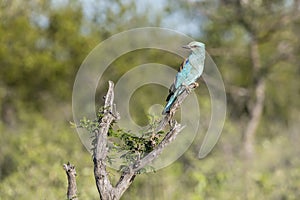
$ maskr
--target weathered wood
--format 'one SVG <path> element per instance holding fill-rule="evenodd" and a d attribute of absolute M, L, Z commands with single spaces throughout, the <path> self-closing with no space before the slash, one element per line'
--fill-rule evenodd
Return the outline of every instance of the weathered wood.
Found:
<path fill-rule="evenodd" d="M 173 127 L 172 128 L 166 135 L 162 141 L 148 154 L 140 160 L 133 164 L 133 165 L 129 166 L 128 170 L 124 172 L 123 173 L 118 182 L 115 189 L 117 196 L 122 196 L 122 195 L 128 188 L 130 186 L 139 170 L 145 167 L 158 157 L 163 151 L 165 148 L 167 146 L 175 139 L 177 135 L 183 128 L 181 125 L 175 122 Z"/>
<path fill-rule="evenodd" d="M 133 171 L 130 167 L 129 170 L 122 173 L 122 174 L 117 184 L 116 183 L 115 192 L 117 195 L 117 196 L 121 197 L 123 194 L 129 187 L 135 178 L 136 177 L 136 173 L 137 172 Z"/>
<path fill-rule="evenodd" d="M 107 137 L 109 128 L 112 122 L 118 118 L 119 114 L 112 112 L 116 112 L 114 108 L 115 108 L 113 101 L 114 101 L 114 90 L 113 92 L 114 84 L 112 81 L 109 81 L 109 86 L 108 91 L 105 97 L 104 111 L 104 115 L 101 119 L 100 124 L 100 128 L 95 131 L 96 142 L 96 146 L 94 149 L 94 160 L 93 158 L 94 166 L 94 173 L 96 184 L 101 200 L 107 200 L 120 199 L 117 196 L 116 198 L 114 188 L 111 183 L 106 169 L 107 145 Z"/>
<path fill-rule="evenodd" d="M 155 130 L 154 132 L 158 132 L 162 130 L 169 124 L 171 125 L 170 130 L 159 144 L 148 154 L 144 157 L 142 158 L 132 165 L 128 167 L 128 170 L 124 172 L 123 173 L 118 182 L 115 189 L 117 194 L 121 197 L 122 195 L 128 188 L 133 181 L 136 175 L 139 170 L 145 167 L 158 157 L 169 144 L 175 139 L 178 134 L 184 127 L 183 127 L 174 120 L 172 120 L 173 117 L 180 106 L 184 100 L 188 95 L 191 91 L 185 90 L 182 94 L 178 96 L 175 102 L 171 108 L 169 113 L 160 121 L 159 125 Z M 191 87 L 190 90 L 194 89 L 194 87 Z"/>
<path fill-rule="evenodd" d="M 161 154 L 165 148 L 166 147 L 173 141 L 174 141 L 179 132 L 184 128 L 179 124 L 176 122 L 175 122 L 172 128 L 166 135 L 162 141 L 148 154 L 132 166 L 130 167 L 132 168 L 134 172 L 138 172 L 141 169 L 145 167 L 149 164 Z"/>
<path fill-rule="evenodd" d="M 93 153 L 94 173 L 96 184 L 101 200 L 119 200 L 125 191 L 126 191 L 133 181 L 140 169 L 144 168 L 159 156 L 163 151 L 176 137 L 180 131 L 184 128 L 174 120 L 172 119 L 178 109 L 183 101 L 189 94 L 190 90 L 194 88 L 192 86 L 188 89 L 183 91 L 183 93 L 178 97 L 168 113 L 160 122 L 157 128 L 151 132 L 155 134 L 164 129 L 169 125 L 170 125 L 169 131 L 160 143 L 147 155 L 128 167 L 128 169 L 123 172 L 119 180 L 115 186 L 112 185 L 109 178 L 106 166 L 106 160 L 108 152 L 107 142 L 108 144 L 108 131 L 111 124 L 114 120 L 118 120 L 120 118 L 119 114 L 116 110 L 116 106 L 114 103 L 114 85 L 112 81 L 109 81 L 109 86 L 108 91 L 105 97 L 103 116 L 99 121 L 100 127 L 94 131 L 96 142 Z M 64 164 L 64 167 L 68 175 L 69 186 L 68 189 L 68 199 L 77 199 L 76 192 L 76 185 L 75 176 L 72 172 L 70 175 L 66 169 L 76 169 Z"/>
<path fill-rule="evenodd" d="M 67 164 L 63 164 L 63 167 L 67 175 L 68 181 L 67 198 L 69 200 L 78 200 L 77 196 L 77 192 L 76 177 L 76 173 L 75 166 L 70 164 L 69 161 Z"/>

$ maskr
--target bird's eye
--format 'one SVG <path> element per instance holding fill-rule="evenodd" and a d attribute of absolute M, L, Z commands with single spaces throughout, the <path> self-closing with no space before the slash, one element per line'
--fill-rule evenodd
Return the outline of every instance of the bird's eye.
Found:
<path fill-rule="evenodd" d="M 192 48 L 196 48 L 197 46 L 198 45 L 193 45 Z"/>

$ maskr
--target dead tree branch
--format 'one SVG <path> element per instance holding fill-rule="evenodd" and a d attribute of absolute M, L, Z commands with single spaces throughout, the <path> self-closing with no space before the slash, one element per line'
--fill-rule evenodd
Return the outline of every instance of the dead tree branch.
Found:
<path fill-rule="evenodd" d="M 63 164 L 63 167 L 67 175 L 68 181 L 67 198 L 69 200 L 78 200 L 77 195 L 76 177 L 76 173 L 75 166 L 70 164 L 69 161 L 67 164 Z"/>
<path fill-rule="evenodd" d="M 116 110 L 116 106 L 114 103 L 114 83 L 110 80 L 108 91 L 105 97 L 105 101 L 103 115 L 98 122 L 100 126 L 93 131 L 95 135 L 95 144 L 93 153 L 94 173 L 96 184 L 101 200 L 119 200 L 125 191 L 126 191 L 133 181 L 135 177 L 140 171 L 142 169 L 148 165 L 160 155 L 166 147 L 175 139 L 178 134 L 184 127 L 182 126 L 172 119 L 181 104 L 188 95 L 190 91 L 185 90 L 178 96 L 170 111 L 160 122 L 155 130 L 150 132 L 151 133 L 155 134 L 170 125 L 170 129 L 169 130 L 160 143 L 155 146 L 152 151 L 145 156 L 137 160 L 128 166 L 123 172 L 119 180 L 114 187 L 109 179 L 106 162 L 108 153 L 108 132 L 112 123 L 120 118 L 119 114 Z M 70 194 L 70 198 L 76 198 L 76 182 L 75 184 L 75 195 Z M 63 166 L 67 169 L 67 165 Z M 74 187 L 70 183 L 69 186 Z M 191 85 L 190 90 L 193 89 Z M 69 190 L 68 192 L 68 199 L 69 197 Z M 69 181 L 69 174 L 68 179 Z"/>
<path fill-rule="evenodd" d="M 145 167 L 158 157 L 163 151 L 165 147 L 169 145 L 175 139 L 178 134 L 184 127 L 183 127 L 175 121 L 174 124 L 172 128 L 166 135 L 162 141 L 158 144 L 156 148 L 140 160 L 133 164 L 133 165 L 129 166 L 128 170 L 123 173 L 119 181 L 116 186 L 116 191 L 120 197 L 123 194 L 130 185 L 134 179 L 139 170 Z"/>
<path fill-rule="evenodd" d="M 183 127 L 179 124 L 176 121 L 174 125 L 172 128 L 167 134 L 164 138 L 154 150 L 148 154 L 138 162 L 133 165 L 132 167 L 135 172 L 143 168 L 147 165 L 149 164 L 162 153 L 163 149 L 171 143 L 175 139 L 177 135 L 184 127 Z"/>
<path fill-rule="evenodd" d="M 93 158 L 94 166 L 94 174 L 98 191 L 100 195 L 100 200 L 107 200 L 118 199 L 115 194 L 114 189 L 109 179 L 108 174 L 106 168 L 107 147 L 107 143 L 108 131 L 110 126 L 113 121 L 118 119 L 119 114 L 114 110 L 115 106 L 113 102 L 114 100 L 114 90 L 113 92 L 114 85 L 112 81 L 109 81 L 109 88 L 107 94 L 105 98 L 104 111 L 104 115 L 101 119 L 100 124 L 100 128 L 95 130 L 96 144 L 94 151 L 94 160 Z"/>
<path fill-rule="evenodd" d="M 186 90 L 177 98 L 170 112 L 163 118 L 154 132 L 162 131 L 170 123 L 170 130 L 158 145 L 147 155 L 128 167 L 122 174 L 120 178 L 115 187 L 110 183 L 106 169 L 106 165 L 105 160 L 107 156 L 107 137 L 108 129 L 111 123 L 115 120 L 119 119 L 119 115 L 116 111 L 115 106 L 113 103 L 114 99 L 114 94 L 113 89 L 114 85 L 110 80 L 109 84 L 109 88 L 107 94 L 105 98 L 104 112 L 104 116 L 101 120 L 100 125 L 101 126 L 99 130 L 96 134 L 97 142 L 94 155 L 94 169 L 96 182 L 100 197 L 103 200 L 119 199 L 128 188 L 130 186 L 139 170 L 147 166 L 161 154 L 166 146 L 168 146 L 176 137 L 183 127 L 175 121 L 172 118 L 184 99 L 188 96 L 189 92 Z"/>

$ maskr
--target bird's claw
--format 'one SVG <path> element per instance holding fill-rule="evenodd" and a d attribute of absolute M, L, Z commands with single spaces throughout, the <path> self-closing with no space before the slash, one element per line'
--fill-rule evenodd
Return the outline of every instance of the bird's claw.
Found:
<path fill-rule="evenodd" d="M 183 83 L 182 86 L 183 88 L 184 86 L 184 88 L 188 94 L 191 92 L 191 88 L 187 85 Z"/>
<path fill-rule="evenodd" d="M 188 86 L 193 89 L 197 88 L 197 87 L 200 85 L 196 82 L 193 83 Z"/>
<path fill-rule="evenodd" d="M 196 88 L 200 85 L 196 82 L 193 82 L 195 83 L 191 83 L 190 85 L 187 85 L 183 83 L 182 86 L 183 87 L 184 87 L 188 94 L 190 94 L 193 88 L 194 89 Z"/>

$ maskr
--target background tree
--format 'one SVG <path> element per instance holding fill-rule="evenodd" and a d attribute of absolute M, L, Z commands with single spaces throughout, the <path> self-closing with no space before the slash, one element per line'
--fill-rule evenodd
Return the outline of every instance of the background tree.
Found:
<path fill-rule="evenodd" d="M 297 61 L 298 50 L 294 44 L 298 42 L 297 33 L 294 28 L 299 20 L 299 1 L 242 1 L 238 0 L 226 1 L 192 1 L 183 5 L 186 9 L 185 15 L 196 21 L 204 29 L 200 37 L 209 44 L 208 50 L 214 57 L 224 77 L 228 95 L 229 116 L 230 121 L 226 124 L 233 123 L 243 142 L 236 146 L 236 152 L 243 148 L 245 154 L 241 154 L 241 161 L 251 158 L 255 164 L 249 167 L 249 163 L 244 164 L 251 169 L 245 169 L 250 172 L 248 179 L 257 183 L 251 168 L 256 168 L 260 155 L 254 154 L 254 150 L 259 147 L 262 141 L 271 141 L 278 137 L 286 137 L 293 141 L 295 133 L 292 128 L 295 121 L 295 112 L 299 112 L 298 94 L 294 93 L 299 90 L 299 85 L 295 81 L 299 75 L 299 68 Z M 255 184 L 247 182 L 244 188 L 246 198 L 251 199 L 255 197 Z M 272 143 L 274 148 L 278 149 L 277 155 L 282 153 L 279 146 Z M 224 147 L 228 150 L 228 144 Z M 292 156 L 290 159 L 295 160 Z M 284 194 L 280 195 L 289 196 Z"/>
<path fill-rule="evenodd" d="M 75 163 L 78 176 L 78 193 L 80 199 L 94 199 L 98 197 L 97 189 L 89 186 L 94 182 L 91 158 L 84 148 L 80 148 L 81 144 L 75 133 L 69 126 L 71 119 L 71 92 L 76 72 L 87 53 L 101 41 L 119 31 L 134 27 L 162 25 L 192 34 L 195 39 L 205 42 L 208 51 L 215 61 L 223 76 L 228 97 L 228 115 L 221 139 L 213 153 L 202 162 L 196 159 L 200 138 L 196 139 L 194 145 L 174 164 L 155 173 L 140 175 L 124 195 L 123 199 L 169 199 L 231 199 L 235 197 L 241 199 L 298 199 L 300 181 L 299 138 L 299 63 L 299 1 L 278 0 L 274 1 L 262 0 L 249 1 L 227 0 L 173 2 L 163 1 L 156 13 L 153 7 L 144 8 L 132 1 L 116 1 L 100 3 L 93 1 L 83 4 L 79 1 L 16 1 L 1 1 L 0 6 L 0 115 L 0 189 L 1 199 L 33 199 L 38 197 L 50 199 L 65 198 L 66 179 L 61 167 L 66 158 L 73 160 L 81 159 L 81 163 Z M 135 52 L 135 55 L 125 55 L 119 58 L 109 70 L 118 77 L 132 66 L 149 61 L 160 61 L 176 68 L 182 59 L 156 52 L 149 53 Z M 197 92 L 201 95 L 200 105 L 204 116 L 201 126 L 206 127 L 210 108 L 207 90 L 203 84 Z M 144 113 L 152 102 L 147 97 L 133 103 L 140 106 L 135 115 L 141 125 L 148 121 Z M 244 164 L 246 160 L 240 149 L 247 148 L 252 165 L 247 171 L 247 185 L 245 185 Z M 155 94 L 157 88 L 143 88 L 151 94 Z M 98 95 L 104 94 L 105 88 L 99 88 Z M 161 90 L 159 95 L 163 96 L 167 91 Z M 138 57 L 132 65 L 132 56 Z M 117 175 L 112 171 L 112 178 Z"/>

